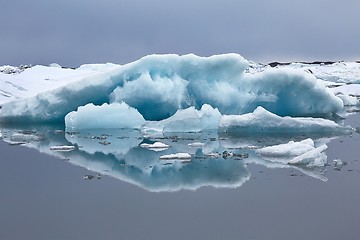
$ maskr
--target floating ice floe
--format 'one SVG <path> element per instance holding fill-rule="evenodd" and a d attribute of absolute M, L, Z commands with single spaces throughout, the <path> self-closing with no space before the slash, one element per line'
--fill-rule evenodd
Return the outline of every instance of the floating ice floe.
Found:
<path fill-rule="evenodd" d="M 61 146 L 51 146 L 50 149 L 52 151 L 71 151 L 76 149 L 76 147 L 75 146 L 67 145 L 63 145 Z"/>
<path fill-rule="evenodd" d="M 161 142 L 156 142 L 152 144 L 150 144 L 144 143 L 140 144 L 140 147 L 146 148 L 154 151 L 162 151 L 167 149 L 171 146 L 166 144 L 165 144 Z"/>
<path fill-rule="evenodd" d="M 192 142 L 194 143 L 189 143 L 188 145 L 189 147 L 200 148 L 205 146 L 205 143 L 199 142 Z"/>
<path fill-rule="evenodd" d="M 314 149 L 315 148 L 314 143 L 315 142 L 311 139 L 309 138 L 298 142 L 292 141 L 288 142 L 288 143 L 271 146 L 270 146 L 255 150 L 256 153 L 261 155 L 264 158 L 270 160 L 277 161 L 275 162 L 280 161 L 284 163 L 288 163 L 289 160 L 294 157 L 305 153 Z"/>
<path fill-rule="evenodd" d="M 178 160 L 182 162 L 187 162 L 191 161 L 191 155 L 188 153 L 177 153 L 173 154 L 165 155 L 160 156 L 159 160 Z"/>
<path fill-rule="evenodd" d="M 313 174 L 309 169 L 319 167 L 325 167 L 327 162 L 327 157 L 324 152 L 327 148 L 327 144 L 323 144 L 317 147 L 312 139 L 309 138 L 304 140 L 296 142 L 295 141 L 291 141 L 287 143 L 278 145 L 270 146 L 255 150 L 255 153 L 259 155 L 266 161 L 268 161 L 274 164 L 280 164 L 300 167 L 301 168 L 296 168 L 306 174 L 320 179 L 326 181 L 326 178 L 320 175 Z"/>
<path fill-rule="evenodd" d="M 297 142 L 291 141 L 285 144 L 276 145 L 262 148 L 255 151 L 259 155 L 266 160 L 273 162 L 283 163 L 284 164 L 304 166 L 311 167 L 324 167 L 326 163 L 327 158 L 323 151 L 327 149 L 327 145 L 325 144 L 315 148 L 314 141 L 309 138 L 302 141 Z"/>
<path fill-rule="evenodd" d="M 328 119 L 316 118 L 305 118 L 299 117 L 295 118 L 289 117 L 280 117 L 268 111 L 262 107 L 259 107 L 252 113 L 241 115 L 232 115 L 224 116 L 220 119 L 219 128 L 219 132 L 231 133 L 254 134 L 264 133 L 271 134 L 296 134 L 303 133 L 301 134 L 312 133 L 335 134 L 353 132 L 352 128 L 348 126 L 342 126 Z"/>
<path fill-rule="evenodd" d="M 288 162 L 288 164 L 293 165 L 304 165 L 310 167 L 319 166 L 323 167 L 326 163 L 326 160 L 327 158 L 325 154 L 323 154 L 323 151 L 327 149 L 327 145 L 322 145 L 318 147 L 311 150 L 300 155 L 295 157 Z"/>
<path fill-rule="evenodd" d="M 10 141 L 14 143 L 28 143 L 34 141 L 39 141 L 44 140 L 44 136 L 43 136 L 32 134 L 15 133 L 10 136 Z"/>
<path fill-rule="evenodd" d="M 336 170 L 340 171 L 341 169 L 345 164 L 341 159 L 334 159 L 333 162 L 333 166 L 334 170 Z"/>

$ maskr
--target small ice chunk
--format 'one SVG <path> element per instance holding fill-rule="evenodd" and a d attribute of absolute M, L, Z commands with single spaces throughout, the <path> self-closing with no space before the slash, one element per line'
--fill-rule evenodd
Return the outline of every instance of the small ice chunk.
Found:
<path fill-rule="evenodd" d="M 333 166 L 334 170 L 336 170 L 340 171 L 341 169 L 345 164 L 342 160 L 338 159 L 334 159 L 333 162 Z"/>
<path fill-rule="evenodd" d="M 12 142 L 23 143 L 28 143 L 34 141 L 39 141 L 43 139 L 41 136 L 33 135 L 34 134 L 29 134 L 15 133 L 17 134 L 13 134 L 10 138 L 11 143 Z"/>
<path fill-rule="evenodd" d="M 194 143 L 189 143 L 188 145 L 189 147 L 200 148 L 205 146 L 205 143 L 197 142 L 192 142 Z"/>
<path fill-rule="evenodd" d="M 75 149 L 77 147 L 70 145 L 63 145 L 61 146 L 54 146 L 50 147 L 50 150 L 55 151 L 71 151 Z"/>
<path fill-rule="evenodd" d="M 86 180 L 90 180 L 94 178 L 94 176 L 92 175 L 84 175 L 84 179 Z"/>
<path fill-rule="evenodd" d="M 180 160 L 182 162 L 187 162 L 191 161 L 191 155 L 188 153 L 174 153 L 176 154 L 172 154 L 160 156 L 160 160 Z"/>
<path fill-rule="evenodd" d="M 231 158 L 234 154 L 232 152 L 224 151 L 223 150 L 222 156 L 224 159 Z"/>
<path fill-rule="evenodd" d="M 215 158 L 219 158 L 221 155 L 222 154 L 211 152 L 204 155 L 208 156 L 206 157 Z"/>
<path fill-rule="evenodd" d="M 334 159 L 333 162 L 334 167 L 341 167 L 345 164 L 341 161 L 343 160 L 338 159 Z"/>
<path fill-rule="evenodd" d="M 141 146 L 139 147 L 150 149 L 148 150 L 158 151 L 162 151 L 168 149 L 170 146 L 161 142 L 156 142 L 152 144 L 143 143 L 139 145 Z"/>

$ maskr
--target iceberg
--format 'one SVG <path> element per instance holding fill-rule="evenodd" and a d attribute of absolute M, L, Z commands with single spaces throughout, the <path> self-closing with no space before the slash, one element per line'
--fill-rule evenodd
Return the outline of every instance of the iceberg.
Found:
<path fill-rule="evenodd" d="M 298 70 L 289 68 L 271 69 L 253 73 L 248 73 L 249 62 L 237 54 L 226 54 L 207 57 L 199 57 L 192 54 L 180 56 L 173 54 L 166 55 L 150 55 L 125 65 L 92 65 L 84 66 L 74 70 L 53 67 L 45 69 L 36 66 L 22 71 L 19 75 L 32 71 L 32 77 L 20 77 L 27 80 L 26 84 L 19 81 L 14 81 L 16 74 L 1 74 L 0 89 L 7 100 L 2 102 L 0 116 L 0 122 L 34 122 L 38 123 L 51 122 L 63 122 L 66 115 L 89 103 L 99 106 L 103 104 L 125 103 L 139 112 L 145 120 L 157 121 L 172 117 L 178 110 L 193 107 L 198 110 L 206 103 L 224 115 L 237 115 L 253 112 L 258 106 L 262 106 L 278 116 L 305 116 L 320 117 L 328 116 L 343 109 L 343 101 L 334 95 L 322 82 L 312 75 Z M 52 71 L 56 77 L 52 78 Z M 39 73 L 39 78 L 34 77 Z M 40 86 L 39 90 L 33 89 Z"/>
<path fill-rule="evenodd" d="M 112 154 L 117 156 L 121 156 L 125 155 L 133 148 L 137 147 L 141 143 L 143 139 L 141 135 L 138 130 L 132 129 L 84 129 L 75 133 L 66 131 L 65 138 L 67 142 L 71 143 L 71 145 L 79 146 L 79 150 L 87 152 L 90 154 L 94 154 L 97 152 L 101 152 L 105 154 Z M 109 144 L 103 144 L 105 143 L 111 143 Z"/>

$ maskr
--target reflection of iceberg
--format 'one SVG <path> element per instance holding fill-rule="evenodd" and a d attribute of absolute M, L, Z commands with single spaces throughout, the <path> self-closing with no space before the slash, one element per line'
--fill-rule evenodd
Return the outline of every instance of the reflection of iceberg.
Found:
<path fill-rule="evenodd" d="M 65 136 L 67 141 L 74 145 L 78 146 L 80 150 L 93 154 L 96 152 L 101 152 L 105 154 L 124 155 L 132 148 L 136 147 L 142 142 L 142 137 L 138 131 L 130 129 L 100 129 L 95 130 L 89 130 L 78 132 L 66 132 Z M 101 144 L 105 142 L 109 144 Z"/>
<path fill-rule="evenodd" d="M 175 191 L 183 189 L 194 190 L 204 186 L 221 187 L 238 187 L 248 180 L 250 176 L 245 167 L 243 162 L 239 161 L 215 160 L 193 160 L 189 163 L 175 162 L 169 165 L 159 161 L 159 155 L 154 152 L 149 153 L 147 149 L 132 149 L 124 159 L 119 159 L 112 155 L 104 155 L 100 153 L 93 155 L 89 155 L 80 151 L 76 156 L 69 159 L 71 163 L 84 167 L 90 170 L 114 177 L 134 184 L 150 191 Z M 142 158 L 142 163 L 131 161 L 135 158 L 137 159 Z"/>
<path fill-rule="evenodd" d="M 152 151 L 146 148 L 140 147 L 141 140 L 134 132 L 132 137 L 123 138 L 121 145 L 130 147 L 127 152 L 120 154 L 115 151 L 104 151 L 104 149 L 110 145 L 101 147 L 91 143 L 91 139 L 82 140 L 83 147 L 70 158 L 71 163 L 84 167 L 90 170 L 114 177 L 137 185 L 151 191 L 174 191 L 182 189 L 196 189 L 203 186 L 224 187 L 238 187 L 249 178 L 250 174 L 246 170 L 243 162 L 235 161 L 221 161 L 223 160 L 212 161 L 201 158 L 202 153 L 197 152 L 192 149 L 191 154 L 192 159 L 190 163 L 183 163 L 180 161 L 174 161 L 170 165 L 160 159 L 161 156 L 191 149 L 186 144 L 182 144 L 179 138 L 176 142 L 168 141 L 171 139 L 162 139 L 166 144 L 172 147 L 161 152 Z M 112 144 L 114 148 L 118 145 L 116 141 Z M 81 133 L 75 136 L 80 137 L 85 134 Z M 86 144 L 85 141 L 89 141 L 90 145 Z M 137 144 L 133 144 L 136 138 Z M 127 133 L 126 136 L 131 136 Z"/>
<path fill-rule="evenodd" d="M 40 129 L 29 131 L 10 129 L 2 129 L 3 141 L 10 141 L 11 137 L 21 132 L 25 135 L 42 135 L 43 139 L 35 139 L 24 145 L 37 149 L 41 152 L 55 156 L 62 159 L 66 159 L 71 163 L 101 174 L 110 176 L 136 185 L 150 191 L 175 191 L 183 189 L 189 189 L 194 190 L 204 186 L 233 188 L 238 187 L 250 179 L 250 174 L 247 169 L 247 164 L 252 163 L 260 164 L 270 168 L 288 168 L 295 169 L 315 178 L 326 180 L 323 174 L 322 167 L 311 167 L 307 165 L 297 166 L 290 165 L 280 161 L 268 161 L 255 152 L 260 146 L 250 147 L 254 144 L 251 140 L 247 143 L 244 137 L 241 144 L 230 138 L 219 138 L 216 133 L 205 133 L 165 136 L 161 137 L 162 142 L 171 147 L 161 152 L 152 151 L 139 146 L 143 143 L 153 144 L 157 139 L 143 139 L 139 131 L 122 129 L 100 130 L 93 130 L 78 132 L 63 132 L 54 128 L 48 128 L 44 130 Z M 182 162 L 177 160 L 169 162 L 160 159 L 161 156 L 180 152 L 189 153 L 192 161 Z M 53 146 L 77 146 L 73 151 L 53 151 L 49 149 Z M 285 142 L 289 140 L 274 139 L 268 143 L 261 141 L 262 148 L 278 142 Z M 104 140 L 112 143 L 107 145 L 98 144 Z M 190 147 L 188 143 L 195 143 L 201 143 L 194 147 Z M 312 145 L 311 140 L 305 140 Z M 224 152 L 229 153 L 224 157 Z"/>

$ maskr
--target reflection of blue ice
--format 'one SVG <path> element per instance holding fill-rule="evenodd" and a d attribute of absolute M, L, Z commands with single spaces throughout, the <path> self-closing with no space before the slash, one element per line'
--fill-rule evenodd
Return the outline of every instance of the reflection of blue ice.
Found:
<path fill-rule="evenodd" d="M 183 189 L 189 189 L 194 190 L 204 186 L 236 188 L 251 178 L 247 168 L 247 164 L 254 163 L 263 165 L 269 168 L 291 168 L 296 169 L 310 176 L 326 181 L 326 177 L 322 175 L 323 168 L 314 168 L 295 166 L 291 166 L 285 163 L 269 161 L 254 152 L 258 148 L 281 143 L 286 143 L 290 139 L 274 138 L 243 138 L 219 137 L 216 132 L 212 132 L 192 134 L 162 135 L 151 138 L 144 138 L 138 131 L 122 129 L 116 130 L 98 130 L 84 131 L 77 133 L 66 133 L 50 128 L 46 129 L 42 128 L 34 131 L 28 131 L 9 129 L 2 129 L 3 140 L 10 142 L 11 137 L 20 132 L 30 139 L 25 145 L 37 149 L 42 152 L 66 159 L 71 163 L 85 168 L 89 170 L 113 177 L 136 185 L 150 191 L 175 191 Z M 188 164 L 177 161 L 168 162 L 163 160 L 159 160 L 160 156 L 180 152 L 191 153 L 191 160 Z M 171 147 L 159 152 L 140 147 L 141 143 L 146 143 L 150 144 L 157 141 L 163 142 Z M 75 151 L 65 152 L 51 151 L 50 146 L 75 145 Z M 234 155 L 225 156 L 221 153 L 225 151 Z M 202 143 L 192 148 L 191 143 Z M 34 137 L 34 136 L 42 136 L 42 140 Z"/>

